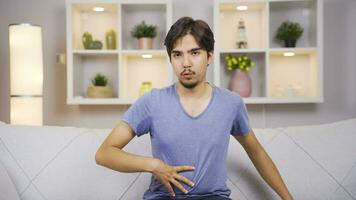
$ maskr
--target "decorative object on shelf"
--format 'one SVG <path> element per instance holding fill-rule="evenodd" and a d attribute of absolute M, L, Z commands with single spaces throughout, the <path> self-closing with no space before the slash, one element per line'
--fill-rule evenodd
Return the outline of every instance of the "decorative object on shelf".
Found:
<path fill-rule="evenodd" d="M 18 24 L 11 24 L 8 26 L 9 30 L 10 78 L 10 123 L 14 125 L 32 125 L 41 126 L 43 123 L 43 57 L 42 28 L 41 26 L 24 23 Z"/>
<path fill-rule="evenodd" d="M 157 27 L 152 25 L 147 25 L 144 20 L 141 23 L 135 26 L 131 32 L 131 35 L 136 38 L 138 39 L 139 45 L 139 49 L 152 49 L 153 45 L 153 38 L 156 37 L 157 33 L 156 28 L 157 30 Z"/>
<path fill-rule="evenodd" d="M 295 47 L 296 45 L 297 40 L 299 39 L 302 34 L 304 30 L 300 25 L 300 24 L 296 22 L 286 21 L 279 26 L 279 27 L 277 31 L 276 38 L 278 40 L 284 41 L 285 48 L 286 47 Z"/>
<path fill-rule="evenodd" d="M 106 32 L 106 45 L 107 49 L 116 49 L 116 32 L 112 29 Z"/>
<path fill-rule="evenodd" d="M 92 80 L 92 84 L 94 85 L 88 87 L 87 92 L 87 97 L 98 98 L 106 98 L 113 97 L 113 93 L 110 87 L 107 86 L 108 82 L 108 80 L 106 76 L 98 72 Z"/>
<path fill-rule="evenodd" d="M 282 97 L 283 95 L 283 87 L 279 84 L 274 84 L 273 87 L 271 94 L 272 97 Z"/>
<path fill-rule="evenodd" d="M 245 49 L 248 48 L 246 32 L 246 28 L 245 23 L 243 19 L 240 19 L 238 24 L 237 39 L 237 43 L 236 41 L 237 48 L 241 49 Z"/>
<path fill-rule="evenodd" d="M 273 84 L 273 89 L 271 95 L 271 96 L 276 97 L 297 97 L 304 96 L 304 89 L 301 84 L 302 83 L 298 82 L 293 84 L 292 83 L 288 83 L 287 85 L 283 87 L 281 84 Z"/>
<path fill-rule="evenodd" d="M 83 45 L 85 49 L 102 49 L 102 45 L 103 46 L 101 41 L 97 40 L 93 40 L 92 36 L 89 32 L 85 32 L 82 37 L 82 39 Z"/>
<path fill-rule="evenodd" d="M 139 92 L 139 97 L 143 96 L 146 92 L 149 92 L 152 88 L 152 83 L 148 81 L 143 81 L 145 82 L 142 82 Z"/>
<path fill-rule="evenodd" d="M 246 54 L 239 56 L 235 56 L 229 55 L 225 57 L 225 59 L 227 63 L 227 70 L 229 71 L 233 71 L 229 84 L 228 89 L 232 91 L 237 93 L 243 97 L 248 97 L 251 95 L 252 91 L 252 82 L 251 78 L 249 74 L 250 68 L 254 66 L 255 64 Z"/>

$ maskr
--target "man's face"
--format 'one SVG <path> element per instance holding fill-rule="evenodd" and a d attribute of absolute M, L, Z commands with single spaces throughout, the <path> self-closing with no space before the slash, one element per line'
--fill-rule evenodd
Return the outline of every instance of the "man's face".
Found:
<path fill-rule="evenodd" d="M 200 48 L 195 39 L 192 35 L 188 34 L 180 38 L 175 42 L 174 47 L 171 53 L 171 62 L 175 73 L 180 83 L 186 88 L 193 88 L 197 85 L 205 80 L 206 73 L 207 69 L 207 65 L 211 63 L 212 59 L 212 52 L 209 57 L 207 51 Z"/>

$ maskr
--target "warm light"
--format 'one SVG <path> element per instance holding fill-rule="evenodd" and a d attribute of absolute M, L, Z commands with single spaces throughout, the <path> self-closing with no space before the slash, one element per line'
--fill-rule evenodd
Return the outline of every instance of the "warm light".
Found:
<path fill-rule="evenodd" d="M 293 52 L 284 52 L 283 55 L 287 57 L 294 56 L 295 56 L 295 53 Z"/>
<path fill-rule="evenodd" d="M 105 9 L 102 7 L 94 7 L 93 10 L 97 12 L 103 12 Z"/>
<path fill-rule="evenodd" d="M 42 125 L 42 113 L 43 67 L 42 36 L 42 30 L 40 26 L 28 24 L 10 24 L 9 29 L 10 63 L 10 93 L 11 109 L 10 107 L 11 124 Z"/>
<path fill-rule="evenodd" d="M 10 108 L 11 112 L 10 116 L 11 124 L 26 125 L 34 125 L 41 126 L 43 121 L 42 118 L 43 118 L 42 113 L 42 97 L 11 97 L 10 102 L 11 106 Z"/>
<path fill-rule="evenodd" d="M 149 59 L 147 58 L 152 58 L 152 55 L 150 54 L 143 54 L 142 57 L 143 58 Z"/>
<path fill-rule="evenodd" d="M 33 26 L 28 24 L 20 24 L 16 25 L 9 25 L 10 49 L 10 83 L 11 95 L 42 95 L 43 73 L 42 45 L 41 27 L 37 26 Z"/>
<path fill-rule="evenodd" d="M 235 8 L 240 11 L 244 11 L 248 10 L 248 6 L 242 5 L 238 6 Z"/>

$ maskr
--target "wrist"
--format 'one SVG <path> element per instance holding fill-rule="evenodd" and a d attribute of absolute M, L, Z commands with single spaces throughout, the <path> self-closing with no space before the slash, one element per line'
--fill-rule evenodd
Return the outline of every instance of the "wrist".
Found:
<path fill-rule="evenodd" d="M 159 165 L 160 160 L 155 158 L 150 158 L 149 163 L 147 166 L 148 166 L 147 171 L 147 172 L 154 173 Z"/>

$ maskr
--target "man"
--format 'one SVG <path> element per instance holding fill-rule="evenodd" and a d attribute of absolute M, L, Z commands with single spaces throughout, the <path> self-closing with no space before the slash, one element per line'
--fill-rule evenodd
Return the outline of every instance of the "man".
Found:
<path fill-rule="evenodd" d="M 213 58 L 214 42 L 213 32 L 203 20 L 194 20 L 189 17 L 183 17 L 173 24 L 166 37 L 165 43 L 170 60 L 179 81 L 167 87 L 153 90 L 137 100 L 124 115 L 121 122 L 116 126 L 100 147 L 96 154 L 96 163 L 121 172 L 152 172 L 151 184 L 142 197 L 146 200 L 174 199 L 228 200 L 231 190 L 227 188 L 226 183 L 227 178 L 226 163 L 227 152 L 230 136 L 233 135 L 244 148 L 257 170 L 267 183 L 279 194 L 282 199 L 292 199 L 277 169 L 270 158 L 259 143 L 250 127 L 245 105 L 238 94 L 217 87 L 205 81 L 206 71 Z M 140 136 L 149 132 L 151 137 L 153 158 L 130 154 L 121 150 L 135 135 Z"/>

